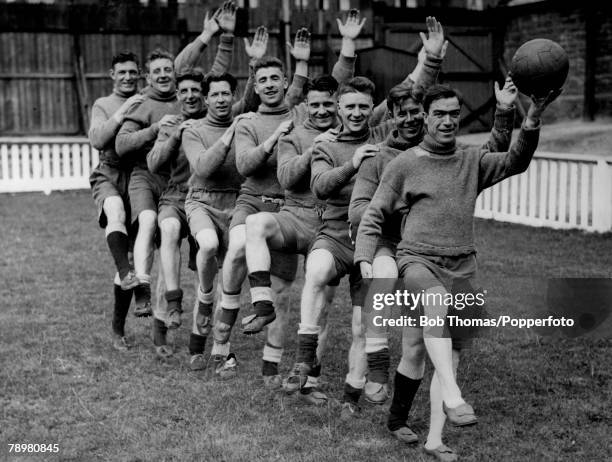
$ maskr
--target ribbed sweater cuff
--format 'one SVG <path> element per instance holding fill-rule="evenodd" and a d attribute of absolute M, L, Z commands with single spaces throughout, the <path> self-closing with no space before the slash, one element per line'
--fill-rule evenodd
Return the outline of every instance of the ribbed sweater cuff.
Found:
<path fill-rule="evenodd" d="M 371 263 L 373 259 L 376 249 L 378 241 L 377 237 L 360 234 L 359 233 L 354 254 L 354 263 L 358 265 L 361 261 Z"/>
<path fill-rule="evenodd" d="M 307 81 L 308 81 L 308 77 L 307 76 L 303 76 L 299 74 L 294 74 L 293 79 L 293 83 L 291 84 L 295 87 L 298 87 L 303 88 Z"/>
<path fill-rule="evenodd" d="M 424 62 L 424 66 L 437 69 L 441 67 L 443 60 L 442 58 L 428 53 L 426 53 L 426 57 Z"/>
<path fill-rule="evenodd" d="M 345 56 L 341 53 L 338 60 L 338 64 L 345 69 L 351 71 L 354 69 L 356 60 L 356 56 L 351 57 Z"/>
<path fill-rule="evenodd" d="M 493 129 L 500 131 L 505 131 L 512 130 L 514 121 L 515 108 L 513 105 L 509 108 L 501 108 L 498 104 L 495 111 L 494 124 Z"/>
<path fill-rule="evenodd" d="M 221 34 L 220 38 L 219 47 L 223 49 L 223 48 L 231 50 L 233 49 L 234 35 L 235 34 L 225 33 L 225 32 Z"/>

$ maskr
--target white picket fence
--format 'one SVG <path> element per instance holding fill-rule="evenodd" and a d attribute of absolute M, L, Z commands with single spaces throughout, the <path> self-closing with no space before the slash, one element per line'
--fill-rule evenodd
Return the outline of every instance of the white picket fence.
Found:
<path fill-rule="evenodd" d="M 578 228 L 588 231 L 606 232 L 612 230 L 612 157 L 588 155 L 538 152 L 526 173 L 510 178 L 483 192 L 477 201 L 474 215 L 478 217 L 533 226 L 544 226 L 560 229 Z M 0 138 L 0 193 L 38 191 L 49 193 L 54 190 L 83 189 L 89 188 L 88 178 L 91 171 L 98 163 L 99 157 L 98 151 L 90 147 L 87 138 L 61 138 L 34 137 L 30 138 Z"/>
<path fill-rule="evenodd" d="M 0 138 L 0 193 L 41 191 L 48 194 L 54 190 L 89 189 L 89 174 L 99 161 L 99 153 L 89 145 L 88 139 L 84 137 L 75 138 L 41 137 L 30 137 L 26 138 Z"/>

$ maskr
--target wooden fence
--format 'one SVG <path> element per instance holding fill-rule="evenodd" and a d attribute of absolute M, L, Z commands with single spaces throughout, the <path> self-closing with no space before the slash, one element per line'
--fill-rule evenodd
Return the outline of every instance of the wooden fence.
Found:
<path fill-rule="evenodd" d="M 612 157 L 538 152 L 527 171 L 521 175 L 512 177 L 483 192 L 477 200 L 475 215 L 479 217 L 533 226 L 545 226 L 558 229 L 576 228 L 588 231 L 606 232 L 612 230 Z M 98 152 L 90 146 L 87 138 L 0 138 L 0 193 L 8 193 L 42 191 L 48 194 L 54 190 L 84 189 L 89 188 L 88 178 L 91 171 L 98 163 Z"/>

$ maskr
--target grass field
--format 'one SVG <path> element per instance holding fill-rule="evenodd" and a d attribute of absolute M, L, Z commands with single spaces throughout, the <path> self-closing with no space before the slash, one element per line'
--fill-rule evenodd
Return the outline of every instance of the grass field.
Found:
<path fill-rule="evenodd" d="M 426 460 L 419 447 L 406 447 L 388 437 L 384 426 L 386 407 L 364 406 L 364 418 L 344 425 L 335 406 L 314 409 L 295 402 L 293 398 L 264 391 L 259 374 L 263 337 L 243 338 L 236 333 L 233 344 L 240 362 L 240 376 L 229 382 L 217 381 L 209 370 L 195 374 L 186 368 L 189 325 L 181 328 L 172 340 L 179 351 L 174 364 L 155 361 L 149 334 L 150 321 L 128 317 L 128 329 L 138 346 L 126 355 L 112 349 L 109 342 L 112 264 L 101 231 L 95 223 L 95 209 L 87 191 L 70 193 L 7 195 L 0 198 L 0 231 L 5 243 L 0 254 L 0 291 L 5 302 L 0 312 L 0 460 L 225 461 L 415 461 Z M 512 329 L 497 329 L 477 341 L 460 368 L 460 381 L 465 397 L 475 405 L 481 424 L 465 430 L 447 429 L 446 440 L 466 461 L 611 461 L 612 352 L 610 340 L 550 338 Z M 562 276 L 611 276 L 610 237 L 477 221 L 476 228 L 482 286 L 487 287 L 490 313 L 523 313 L 543 295 L 546 278 Z M 329 353 L 323 365 L 329 393 L 340 398 L 350 334 L 347 290 L 343 282 L 331 315 L 333 330 Z M 58 454 L 18 456 L 8 453 L 8 443 L 58 443 Z M 413 430 L 424 437 L 427 427 L 428 383 L 420 389 L 412 416 Z M 282 367 L 285 373 L 294 360 L 296 326 L 291 326 Z M 190 310 L 194 295 L 193 275 L 183 272 L 186 305 Z M 293 320 L 297 318 L 300 289 L 293 289 Z M 392 366 L 398 362 L 396 334 Z"/>

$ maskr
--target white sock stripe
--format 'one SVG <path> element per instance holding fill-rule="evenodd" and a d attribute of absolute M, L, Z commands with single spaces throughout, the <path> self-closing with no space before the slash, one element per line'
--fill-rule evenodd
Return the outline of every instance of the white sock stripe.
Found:
<path fill-rule="evenodd" d="M 240 294 L 227 294 L 223 291 L 221 299 L 221 304 L 222 308 L 229 309 L 240 309 Z"/>
<path fill-rule="evenodd" d="M 317 387 L 319 383 L 319 377 L 315 377 L 309 376 L 307 378 L 306 384 L 303 386 L 307 388 L 313 387 Z"/>
<path fill-rule="evenodd" d="M 321 330 L 321 326 L 302 324 L 304 323 L 299 323 L 298 334 L 310 334 L 319 335 Z"/>
<path fill-rule="evenodd" d="M 273 302 L 273 290 L 269 287 L 259 287 L 254 287 L 250 289 L 251 298 L 251 302 L 254 303 L 260 301 L 268 301 Z"/>
<path fill-rule="evenodd" d="M 388 348 L 388 339 L 385 337 L 366 337 L 365 342 L 365 353 L 372 353 L 383 350 L 383 349 Z"/>
<path fill-rule="evenodd" d="M 115 285 L 119 285 L 121 284 L 121 280 L 118 272 L 116 272 L 114 277 L 113 281 Z"/>
<path fill-rule="evenodd" d="M 198 286 L 198 292 L 197 296 L 199 301 L 206 304 L 212 304 L 214 301 L 214 295 L 215 297 L 214 289 L 209 292 L 204 292 L 201 287 L 202 286 Z"/>
<path fill-rule="evenodd" d="M 220 344 L 215 341 L 212 346 L 211 355 L 221 355 L 226 358 L 229 354 L 230 350 L 230 342 L 228 342 L 224 344 Z"/>
<path fill-rule="evenodd" d="M 266 344 L 263 349 L 263 360 L 276 363 L 280 363 L 282 358 L 283 348 L 277 348 Z"/>
<path fill-rule="evenodd" d="M 105 229 L 105 235 L 107 236 L 112 233 L 115 232 L 120 232 L 126 235 L 127 236 L 128 235 L 126 226 L 122 223 L 116 222 L 109 222 L 111 223 L 107 223 L 107 225 Z"/>

